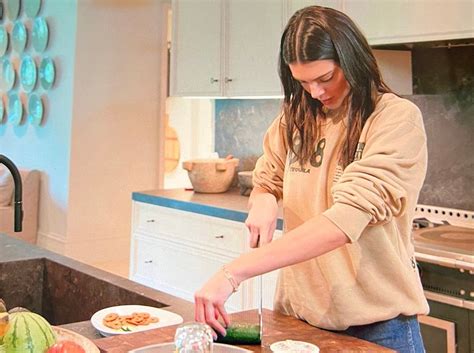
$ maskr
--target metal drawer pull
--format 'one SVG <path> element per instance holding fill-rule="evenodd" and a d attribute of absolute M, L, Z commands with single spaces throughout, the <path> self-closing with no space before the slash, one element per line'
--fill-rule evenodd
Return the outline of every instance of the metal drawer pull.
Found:
<path fill-rule="evenodd" d="M 216 83 L 220 80 L 212 77 L 211 76 L 210 81 L 211 85 L 212 83 Z"/>
<path fill-rule="evenodd" d="M 144 263 L 148 264 L 153 262 L 153 260 L 148 260 L 144 261 Z"/>
<path fill-rule="evenodd" d="M 145 221 L 148 223 L 153 223 L 156 221 L 153 219 L 149 219 Z"/>
<path fill-rule="evenodd" d="M 234 81 L 233 80 L 233 79 L 228 77 L 225 77 L 225 81 L 226 83 Z"/>
<path fill-rule="evenodd" d="M 224 237 L 224 235 L 218 235 L 214 237 L 217 239 L 223 239 Z"/>

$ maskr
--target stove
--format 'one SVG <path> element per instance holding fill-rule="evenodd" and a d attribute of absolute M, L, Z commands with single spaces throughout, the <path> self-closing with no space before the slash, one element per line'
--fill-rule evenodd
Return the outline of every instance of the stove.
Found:
<path fill-rule="evenodd" d="M 435 259 L 449 267 L 460 268 L 467 270 L 474 270 L 474 212 L 448 209 L 437 207 L 422 205 L 418 205 L 415 212 L 415 218 L 413 224 L 413 232 L 416 255 L 418 259 L 422 258 L 426 260 Z"/>
<path fill-rule="evenodd" d="M 413 234 L 415 249 L 415 254 L 425 294 L 430 306 L 430 315 L 419 317 L 427 352 L 469 353 L 474 351 L 474 212 L 424 205 L 417 205 L 413 227 Z"/>

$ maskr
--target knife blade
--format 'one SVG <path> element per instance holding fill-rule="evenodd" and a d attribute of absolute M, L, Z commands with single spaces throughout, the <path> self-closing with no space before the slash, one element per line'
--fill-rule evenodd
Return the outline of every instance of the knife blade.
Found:
<path fill-rule="evenodd" d="M 263 275 L 258 276 L 259 297 L 258 315 L 259 317 L 259 332 L 261 345 L 262 345 L 263 335 Z M 260 234 L 257 243 L 257 247 L 260 247 Z"/>
<path fill-rule="evenodd" d="M 258 309 L 259 321 L 259 328 L 260 332 L 259 332 L 261 344 L 262 346 L 263 338 L 263 275 L 260 275 L 258 279 L 259 293 L 259 305 Z"/>

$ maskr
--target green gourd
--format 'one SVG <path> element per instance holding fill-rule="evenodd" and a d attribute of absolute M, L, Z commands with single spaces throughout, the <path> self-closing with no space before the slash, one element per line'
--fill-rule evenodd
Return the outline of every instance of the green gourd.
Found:
<path fill-rule="evenodd" d="M 44 318 L 37 314 L 26 311 L 17 311 L 9 313 L 9 326 L 3 338 L 3 348 L 5 353 L 43 353 L 48 348 L 56 342 L 56 336 L 51 326 Z M 0 346 L 0 352 L 2 352 L 2 348 Z"/>

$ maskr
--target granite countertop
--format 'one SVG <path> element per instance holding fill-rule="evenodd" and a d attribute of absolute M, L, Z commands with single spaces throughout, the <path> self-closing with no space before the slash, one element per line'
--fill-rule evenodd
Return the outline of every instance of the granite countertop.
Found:
<path fill-rule="evenodd" d="M 192 303 L 83 263 L 0 233 L 0 297 L 4 298 L 8 307 L 22 306 L 41 314 L 54 324 L 79 333 L 90 339 L 100 339 L 101 337 L 91 324 L 89 320 L 93 313 L 103 308 L 117 305 L 132 304 L 146 305 L 159 307 L 181 315 L 186 322 L 194 319 L 194 308 Z M 63 324 L 67 322 L 75 322 L 71 324 Z M 46 276 L 43 272 L 49 270 Z"/>

